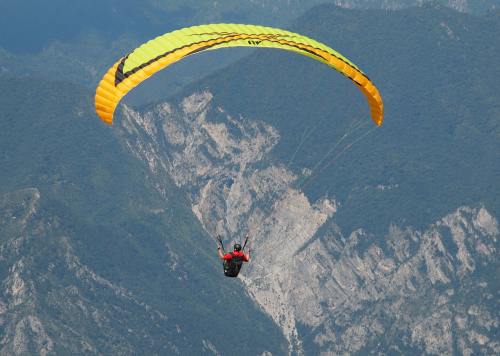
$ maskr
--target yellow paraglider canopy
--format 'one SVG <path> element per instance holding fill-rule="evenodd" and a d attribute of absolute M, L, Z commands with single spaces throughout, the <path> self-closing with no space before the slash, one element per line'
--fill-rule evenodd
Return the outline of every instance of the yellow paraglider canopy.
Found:
<path fill-rule="evenodd" d="M 308 37 L 284 30 L 268 27 L 240 24 L 211 24 L 191 27 L 171 32 L 158 37 L 140 46 L 114 64 L 103 77 L 96 90 L 95 101 L 96 112 L 102 120 L 108 124 L 112 124 L 114 111 L 122 97 L 143 81 L 158 71 L 176 62 L 189 55 L 204 51 L 227 47 L 236 47 L 240 46 L 278 48 L 296 52 L 322 62 L 335 69 L 353 81 L 367 99 L 370 108 L 372 120 L 379 126 L 383 121 L 383 102 L 378 90 L 366 75 L 355 65 L 339 53 L 327 46 Z"/>

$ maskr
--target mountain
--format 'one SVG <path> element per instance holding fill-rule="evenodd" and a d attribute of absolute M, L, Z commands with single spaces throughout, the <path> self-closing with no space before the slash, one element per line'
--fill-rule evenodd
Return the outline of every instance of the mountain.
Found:
<path fill-rule="evenodd" d="M 349 231 L 367 224 L 376 232 L 383 233 L 391 223 L 404 223 L 422 229 L 461 205 L 484 202 L 495 215 L 500 211 L 496 179 L 500 174 L 497 156 L 500 146 L 496 103 L 500 87 L 496 76 L 489 73 L 499 73 L 498 57 L 500 52 L 496 35 L 500 29 L 500 16 L 495 13 L 479 18 L 444 8 L 424 7 L 391 12 L 379 11 L 352 11 L 329 6 L 320 6 L 299 19 L 292 29 L 331 45 L 359 65 L 379 88 L 385 103 L 385 121 L 382 127 L 365 136 L 344 153 L 339 152 L 349 143 L 356 140 L 369 130 L 368 110 L 364 98 L 352 84 L 325 66 L 318 65 L 307 58 L 271 50 L 262 50 L 186 89 L 181 97 L 206 87 L 212 94 L 216 105 L 223 107 L 229 114 L 260 119 L 277 129 L 282 137 L 271 153 L 272 158 L 283 162 L 300 178 L 296 184 L 314 201 L 327 193 L 343 202 L 343 211 L 338 217 L 340 226 Z M 352 130 L 353 125 L 365 125 L 364 129 Z M 313 169 L 313 178 L 307 178 Z M 330 155 L 324 154 L 334 149 Z"/>
<path fill-rule="evenodd" d="M 241 274 L 250 296 L 281 326 L 293 354 L 385 353 L 498 354 L 498 293 L 499 205 L 498 186 L 500 137 L 497 114 L 498 92 L 497 59 L 500 49 L 495 40 L 500 20 L 497 12 L 479 18 L 434 5 L 396 11 L 353 11 L 321 5 L 300 18 L 291 29 L 329 43 L 360 65 L 381 90 L 386 109 L 385 123 L 380 129 L 352 129 L 369 122 L 365 100 L 347 80 L 310 59 L 264 49 L 188 87 L 173 99 L 136 109 L 123 105 L 115 124 L 129 151 L 148 166 L 160 194 L 166 176 L 186 193 L 196 218 L 210 234 L 221 234 L 227 242 L 237 240 L 246 230 L 252 233 L 255 252 L 254 260 Z"/>
<path fill-rule="evenodd" d="M 193 0 L 180 1 L 176 0 L 144 1 L 138 2 L 130 0 L 77 1 L 70 3 L 60 0 L 55 0 L 43 4 L 35 0 L 23 0 L 15 2 L 8 0 L 0 0 L 0 30 L 4 35 L 0 40 L 0 46 L 15 53 L 33 53 L 39 51 L 54 41 L 68 42 L 74 40 L 80 33 L 90 31 L 99 32 L 109 41 L 126 33 L 149 37 L 156 32 L 162 33 L 178 28 L 204 23 L 227 21 L 233 22 L 252 23 L 256 21 L 260 24 L 285 23 L 315 6 L 324 3 L 328 3 L 347 8 L 371 8 L 394 9 L 423 4 L 427 1 L 415 0 L 315 0 L 306 2 L 295 0 L 260 0 L 236 3 L 228 0 L 220 0 L 216 2 L 201 2 Z M 446 5 L 460 11 L 480 12 L 500 6 L 499 0 L 435 0 L 430 2 Z"/>
<path fill-rule="evenodd" d="M 315 6 L 328 3 L 350 9 L 380 8 L 393 10 L 428 3 L 421 0 L 311 0 L 307 1 L 289 0 L 259 0 L 240 2 L 226 0 L 211 2 L 167 0 L 155 1 L 136 1 L 96 0 L 70 2 L 58 0 L 42 3 L 35 0 L 0 0 L 0 76 L 43 76 L 52 80 L 67 80 L 94 88 L 105 71 L 115 62 L 143 42 L 169 31 L 198 24 L 219 22 L 252 23 L 277 27 L 288 27 L 293 20 Z M 161 99 L 180 91 L 184 85 L 199 80 L 208 74 L 220 69 L 248 54 L 252 51 L 243 49 L 224 52 L 205 53 L 193 66 L 182 61 L 144 84 L 144 90 L 136 91 L 128 97 L 129 102 L 136 105 Z M 500 0 L 442 0 L 432 2 L 437 5 L 443 4 L 465 12 L 481 13 L 500 5 Z"/>
<path fill-rule="evenodd" d="M 157 181 L 156 188 L 160 194 L 165 177 L 170 176 L 188 195 L 194 213 L 207 231 L 224 236 L 226 241 L 236 241 L 243 231 L 251 231 L 254 248 L 254 260 L 242 273 L 242 279 L 249 293 L 282 329 L 294 354 L 306 354 L 380 351 L 401 354 L 426 352 L 450 354 L 454 352 L 489 354 L 499 352 L 500 346 L 494 336 L 498 331 L 498 282 L 495 278 L 500 268 L 498 261 L 499 238 L 498 221 L 484 206 L 460 207 L 420 231 L 408 226 L 390 225 L 386 234 L 377 235 L 362 227 L 345 235 L 336 222 L 336 215 L 343 210 L 341 202 L 326 197 L 314 202 L 293 186 L 297 176 L 282 164 L 269 161 L 267 156 L 281 138 L 277 129 L 261 121 L 242 117 L 234 118 L 215 102 L 211 92 L 201 92 L 185 98 L 177 104 L 163 103 L 141 114 L 125 106 L 118 128 L 132 153 L 140 160 L 146 162 Z"/>
<path fill-rule="evenodd" d="M 12 78 L 0 81 L 0 153 L 0 278 L 3 287 L 0 296 L 0 353 L 5 354 L 117 354 L 198 354 L 207 352 L 229 354 L 237 340 L 242 353 L 283 353 L 284 339 L 276 325 L 250 299 L 240 283 L 224 280 L 215 253 L 215 245 L 194 217 L 183 195 L 167 177 L 162 181 L 165 194 L 159 195 L 153 185 L 152 174 L 122 147 L 114 131 L 99 122 L 92 111 L 92 95 L 83 87 L 68 82 L 54 82 L 33 78 Z M 239 328 L 226 327 L 238 319 Z"/>
<path fill-rule="evenodd" d="M 120 106 L 114 127 L 103 126 L 93 112 L 92 92 L 78 83 L 32 76 L 16 77 L 6 69 L 0 83 L 0 273 L 3 288 L 0 297 L 1 352 L 7 354 L 176 354 L 233 354 L 236 339 L 242 354 L 338 354 L 342 353 L 445 354 L 498 354 L 498 295 L 499 203 L 498 190 L 500 134 L 498 124 L 498 11 L 479 17 L 434 5 L 389 12 L 375 9 L 360 11 L 325 5 L 313 8 L 292 24 L 291 29 L 330 44 L 362 67 L 380 89 L 386 105 L 386 120 L 382 128 L 372 129 L 364 99 L 352 84 L 322 64 L 288 53 L 262 50 L 181 90 L 176 96 L 143 107 Z M 210 235 L 222 234 L 226 246 L 250 231 L 253 259 L 236 281 L 223 278 Z"/>
<path fill-rule="evenodd" d="M 314 0 L 306 2 L 295 0 L 258 0 L 237 3 L 227 0 L 222 0 L 215 2 L 201 2 L 193 0 L 180 1 L 176 0 L 144 1 L 138 2 L 130 0 L 77 1 L 70 3 L 60 0 L 55 0 L 43 4 L 35 0 L 23 0 L 15 2 L 8 0 L 0 0 L 0 30 L 4 35 L 0 40 L 0 46 L 15 53 L 35 53 L 46 47 L 55 41 L 66 42 L 73 41 L 83 32 L 97 32 L 104 36 L 108 42 L 128 33 L 146 39 L 156 32 L 163 33 L 179 28 L 203 23 L 226 22 L 267 24 L 284 24 L 317 5 L 327 3 L 347 8 L 365 9 L 369 8 L 396 9 L 428 3 L 442 4 L 463 12 L 484 12 L 485 10 L 497 8 L 500 4 L 499 0 L 385 0 Z"/>

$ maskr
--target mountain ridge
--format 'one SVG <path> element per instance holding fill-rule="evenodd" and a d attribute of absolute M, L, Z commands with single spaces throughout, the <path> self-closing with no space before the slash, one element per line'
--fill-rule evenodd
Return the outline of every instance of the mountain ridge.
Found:
<path fill-rule="evenodd" d="M 268 317 L 253 304 L 239 282 L 225 285 L 214 243 L 195 219 L 181 192 L 167 178 L 163 183 L 168 195 L 160 196 L 149 183 L 147 168 L 124 150 L 112 129 L 99 122 L 92 110 L 90 94 L 84 89 L 71 83 L 51 82 L 41 79 L 24 78 L 0 81 L 0 102 L 2 113 L 0 140 L 0 166 L 10 173 L 1 175 L 0 242 L 0 279 L 5 287 L 1 296 L 2 352 L 15 354 L 30 353 L 75 353 L 85 349 L 90 353 L 123 352 L 178 353 L 229 352 L 238 338 L 242 352 L 250 351 L 281 353 L 285 347 L 279 330 Z M 226 330 L 227 320 L 240 318 L 241 329 Z"/>

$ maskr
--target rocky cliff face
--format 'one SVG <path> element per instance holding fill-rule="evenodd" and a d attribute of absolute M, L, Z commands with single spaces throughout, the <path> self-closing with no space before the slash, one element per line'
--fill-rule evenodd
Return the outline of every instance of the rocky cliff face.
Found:
<path fill-rule="evenodd" d="M 331 0 L 327 2 L 340 7 L 351 9 L 356 9 L 377 8 L 391 10 L 395 10 L 412 6 L 421 6 L 428 3 L 443 5 L 447 6 L 461 12 L 476 11 L 476 7 L 480 6 L 484 8 L 494 8 L 500 4 L 495 0 L 487 0 L 479 3 L 479 1 L 463 0 Z M 260 4 L 260 6 L 270 11 L 277 12 L 284 8 L 289 7 L 293 9 L 298 8 L 303 8 L 305 5 L 298 0 L 282 0 L 278 1 L 260 0 Z M 316 4 L 321 4 L 327 1 L 315 1 Z M 259 4 L 259 1 L 252 1 L 256 4 Z"/>
<path fill-rule="evenodd" d="M 72 246 L 68 236 L 58 233 L 60 219 L 56 217 L 40 216 L 38 206 L 41 196 L 39 189 L 31 188 L 10 193 L 0 198 L 0 265 L 3 278 L 0 299 L 0 327 L 2 338 L 0 342 L 0 353 L 5 355 L 71 353 L 98 353 L 103 349 L 115 353 L 129 354 L 138 350 L 143 339 L 153 342 L 146 347 L 160 348 L 167 353 L 175 353 L 179 350 L 166 338 L 160 337 L 155 341 L 147 336 L 154 334 L 161 335 L 167 328 L 167 316 L 143 302 L 129 291 L 100 276 L 80 261 Z"/>
<path fill-rule="evenodd" d="M 395 10 L 412 6 L 421 6 L 427 4 L 427 3 L 443 5 L 447 6 L 461 12 L 475 11 L 476 4 L 472 1 L 468 0 L 332 0 L 330 2 L 340 7 L 351 9 L 356 9 L 377 8 L 391 10 Z M 494 8 L 499 5 L 494 0 L 482 2 L 481 6 L 485 7 Z"/>
<path fill-rule="evenodd" d="M 469 354 L 480 352 L 485 354 L 498 353 L 500 344 L 490 337 L 498 330 L 498 297 L 495 282 L 479 270 L 495 273 L 497 267 L 498 239 L 498 223 L 483 207 L 471 208 L 463 207 L 441 219 L 424 231 L 415 231 L 410 228 L 403 229 L 393 226 L 383 239 L 379 239 L 362 230 L 356 231 L 345 237 L 339 233 L 333 221 L 323 234 L 296 256 L 302 266 L 293 271 L 299 277 L 308 265 L 309 271 L 300 282 L 308 287 L 308 299 L 303 299 L 304 292 L 295 293 L 296 288 L 292 288 L 292 301 L 299 321 L 312 329 L 315 342 L 322 346 L 323 351 L 335 353 L 360 351 L 365 348 L 403 352 L 408 349 L 423 351 L 433 354 L 450 354 L 454 352 Z"/>
<path fill-rule="evenodd" d="M 500 320 L 498 313 L 498 283 L 493 276 L 498 273 L 498 221 L 483 207 L 461 207 L 422 231 L 416 231 L 409 227 L 391 226 L 386 236 L 372 236 L 367 229 L 359 229 L 345 236 L 335 223 L 335 212 L 342 207 L 335 200 L 325 197 L 313 203 L 293 184 L 298 179 L 283 163 L 270 161 L 268 154 L 281 137 L 276 129 L 256 119 L 235 118 L 213 104 L 212 94 L 206 91 L 188 96 L 177 105 L 162 104 L 145 113 L 138 113 L 125 106 L 118 131 L 124 143 L 138 159 L 144 160 L 149 167 L 151 180 L 161 195 L 168 195 L 162 188 L 162 182 L 168 175 L 187 192 L 193 212 L 211 235 L 221 234 L 226 242 L 238 240 L 248 230 L 252 236 L 254 259 L 241 273 L 241 278 L 251 296 L 281 327 L 290 344 L 290 352 L 299 353 L 314 351 L 329 354 L 376 349 L 403 352 L 410 350 L 431 353 L 500 353 L 500 345 L 496 337 Z"/>

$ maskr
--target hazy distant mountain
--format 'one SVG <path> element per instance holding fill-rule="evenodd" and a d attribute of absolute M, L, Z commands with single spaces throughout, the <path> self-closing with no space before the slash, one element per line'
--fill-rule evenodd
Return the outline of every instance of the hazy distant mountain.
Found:
<path fill-rule="evenodd" d="M 328 3 L 351 9 L 379 8 L 392 10 L 410 6 L 426 4 L 427 0 L 262 0 L 237 2 L 228 0 L 216 1 L 180 0 L 142 1 L 91 0 L 71 2 L 59 0 L 44 2 L 33 0 L 22 0 L 18 1 L 0 0 L 0 75 L 17 76 L 40 75 L 57 80 L 70 80 L 93 88 L 109 66 L 144 41 L 172 30 L 197 24 L 221 22 L 252 23 L 285 28 L 296 18 L 318 4 Z M 128 101 L 137 104 L 157 100 L 177 92 L 186 84 L 200 79 L 209 73 L 222 68 L 247 54 L 251 50 L 233 50 L 222 54 L 218 52 L 201 55 L 205 58 L 197 62 L 197 66 L 187 66 L 182 63 L 177 64 L 147 83 L 146 91 L 136 91 L 129 96 Z M 433 0 L 433 4 L 443 4 L 464 12 L 481 13 L 500 4 L 500 0 Z"/>
<path fill-rule="evenodd" d="M 446 5 L 463 12 L 480 12 L 500 6 L 500 0 L 327 0 L 300 1 L 296 0 L 259 0 L 240 2 L 224 0 L 214 2 L 190 0 L 133 1 L 129 0 L 78 1 L 69 3 L 61 0 L 54 0 L 44 3 L 34 0 L 23 0 L 14 2 L 7 0 L 0 0 L 0 31 L 3 35 L 0 41 L 0 46 L 10 51 L 26 53 L 39 51 L 55 41 L 71 42 L 83 32 L 99 32 L 108 42 L 124 34 L 147 38 L 174 29 L 202 23 L 219 22 L 246 22 L 262 24 L 284 24 L 318 4 L 332 4 L 346 8 L 370 8 L 393 9 L 430 3 Z"/>

